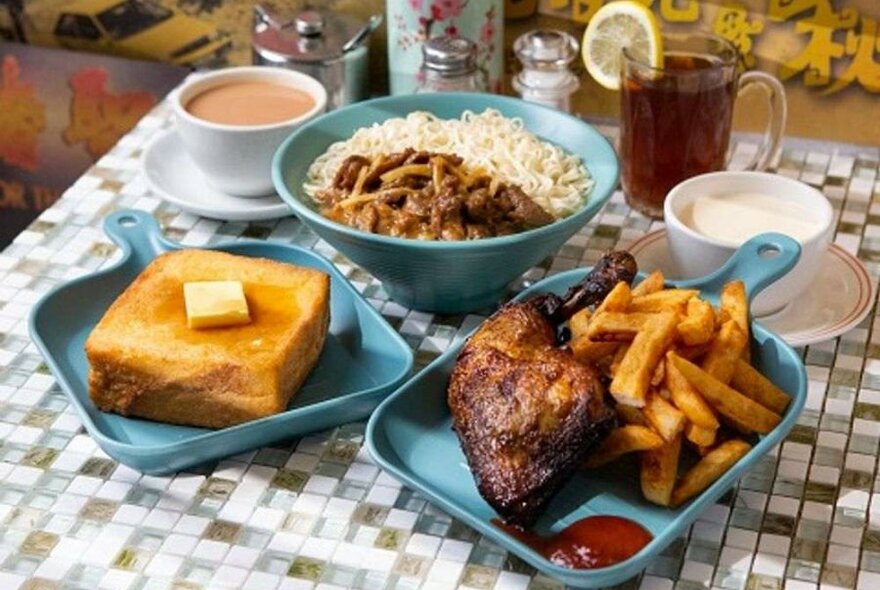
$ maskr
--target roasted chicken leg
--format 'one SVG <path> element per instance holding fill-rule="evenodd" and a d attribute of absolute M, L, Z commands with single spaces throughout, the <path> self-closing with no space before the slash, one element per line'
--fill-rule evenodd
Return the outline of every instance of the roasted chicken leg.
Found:
<path fill-rule="evenodd" d="M 618 281 L 632 282 L 636 271 L 635 261 L 628 253 L 614 252 L 605 255 L 590 274 L 563 297 L 545 295 L 503 306 L 483 324 L 464 347 L 458 358 L 448 385 L 448 402 L 456 431 L 481 495 L 507 523 L 526 526 L 532 524 L 550 499 L 572 474 L 588 450 L 606 435 L 615 424 L 614 412 L 604 402 L 604 388 L 596 371 L 575 361 L 570 351 L 558 344 L 557 335 L 559 325 L 581 308 L 598 303 Z"/>

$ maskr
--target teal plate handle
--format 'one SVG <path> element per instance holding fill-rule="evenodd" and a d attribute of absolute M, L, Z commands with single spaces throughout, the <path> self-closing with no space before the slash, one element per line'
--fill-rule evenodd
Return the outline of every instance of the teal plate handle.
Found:
<path fill-rule="evenodd" d="M 724 285 L 732 280 L 738 279 L 744 281 L 748 300 L 753 300 L 756 295 L 786 274 L 795 266 L 801 256 L 801 246 L 797 241 L 783 234 L 770 232 L 758 235 L 745 242 L 722 267 L 710 274 L 699 278 L 681 281 L 672 281 L 673 285 L 680 288 L 696 288 L 701 290 L 701 296 L 717 303 Z"/>
<path fill-rule="evenodd" d="M 153 258 L 169 249 L 169 242 L 162 237 L 162 232 L 155 218 L 151 215 L 145 212 L 137 210 L 121 210 L 108 215 L 103 222 L 105 233 L 123 250 L 123 258 L 127 264 L 134 264 L 140 268 L 147 265 Z"/>

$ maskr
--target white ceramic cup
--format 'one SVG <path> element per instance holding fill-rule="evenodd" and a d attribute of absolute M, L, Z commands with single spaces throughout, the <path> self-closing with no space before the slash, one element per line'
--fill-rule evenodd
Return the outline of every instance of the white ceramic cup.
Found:
<path fill-rule="evenodd" d="M 261 197 L 275 192 L 271 177 L 271 162 L 277 148 L 293 131 L 325 110 L 327 97 L 324 87 L 314 78 L 296 71 L 266 66 L 228 68 L 190 77 L 170 97 L 178 131 L 186 151 L 205 175 L 207 182 L 214 188 L 228 194 L 243 197 Z M 186 110 L 187 103 L 195 96 L 211 88 L 232 83 L 256 81 L 269 82 L 292 87 L 307 93 L 315 100 L 315 106 L 301 116 L 276 123 L 260 125 L 234 125 L 214 123 L 196 117 Z"/>
<path fill-rule="evenodd" d="M 833 234 L 835 216 L 829 201 L 821 192 L 799 181 L 775 174 L 756 172 L 736 172 L 722 171 L 696 176 L 680 183 L 669 192 L 664 203 L 664 216 L 671 259 L 679 279 L 702 277 L 720 268 L 739 246 L 697 232 L 682 221 L 682 215 L 686 207 L 701 195 L 723 196 L 740 193 L 754 193 L 766 195 L 767 199 L 779 199 L 793 201 L 806 208 L 816 225 L 816 232 L 801 241 L 801 256 L 795 267 L 775 283 L 760 293 L 752 304 L 752 313 L 757 316 L 769 315 L 780 310 L 806 290 L 815 278 L 823 263 Z"/>

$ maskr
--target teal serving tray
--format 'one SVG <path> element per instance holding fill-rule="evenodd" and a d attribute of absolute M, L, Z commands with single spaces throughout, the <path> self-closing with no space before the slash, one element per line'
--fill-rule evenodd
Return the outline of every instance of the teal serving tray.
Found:
<path fill-rule="evenodd" d="M 119 211 L 104 220 L 104 230 L 122 249 L 121 260 L 106 270 L 74 280 L 57 287 L 38 302 L 30 315 L 30 334 L 79 414 L 88 432 L 109 456 L 144 473 L 159 474 L 171 472 L 288 438 L 364 418 L 393 390 L 410 377 L 413 361 L 411 349 L 329 261 L 319 255 L 298 247 L 250 240 L 215 245 L 210 248 L 243 256 L 266 258 L 318 269 L 331 276 L 331 321 L 326 343 L 316 366 L 285 412 L 225 429 L 211 430 L 160 423 L 102 412 L 95 407 L 88 396 L 88 363 L 84 350 L 85 339 L 111 304 L 156 255 L 185 247 L 164 238 L 154 218 L 140 211 Z"/>
<path fill-rule="evenodd" d="M 760 438 L 746 456 L 696 498 L 675 510 L 653 505 L 642 499 L 636 462 L 617 462 L 607 468 L 578 472 L 549 505 L 532 530 L 543 535 L 551 534 L 588 515 L 602 514 L 626 517 L 644 525 L 655 536 L 647 546 L 626 561 L 602 569 L 576 570 L 556 565 L 490 522 L 498 516 L 480 496 L 452 426 L 445 395 L 448 379 L 463 343 L 454 346 L 381 404 L 367 426 L 367 446 L 378 464 L 402 482 L 424 494 L 432 502 L 545 573 L 575 587 L 596 588 L 618 584 L 640 572 L 762 457 L 790 431 L 804 406 L 807 388 L 806 372 L 799 355 L 778 336 L 752 322 L 752 358 L 759 369 L 793 398 L 780 424 L 771 433 Z M 701 289 L 702 296 L 716 304 L 723 284 L 735 278 L 744 280 L 750 298 L 792 268 L 801 252 L 796 241 L 779 234 L 764 234 L 744 244 L 723 268 L 704 279 L 675 283 L 679 286 Z M 576 269 L 540 281 L 519 295 L 518 300 L 547 292 L 561 294 L 585 276 L 587 269 Z"/>

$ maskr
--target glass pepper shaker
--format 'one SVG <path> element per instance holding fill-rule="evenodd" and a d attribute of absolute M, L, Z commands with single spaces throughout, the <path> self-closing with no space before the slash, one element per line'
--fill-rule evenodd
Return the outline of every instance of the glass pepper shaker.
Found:
<path fill-rule="evenodd" d="M 512 83 L 514 88 L 524 100 L 543 104 L 570 113 L 570 96 L 579 86 L 578 79 L 568 66 L 578 54 L 579 44 L 572 35 L 560 31 L 538 29 L 525 34 L 516 39 L 513 48 L 517 57 L 523 65 L 522 71 L 514 78 Z"/>
<path fill-rule="evenodd" d="M 477 81 L 476 53 L 477 49 L 476 44 L 467 39 L 460 37 L 441 36 L 430 39 L 422 46 L 423 63 L 418 76 L 418 82 L 417 93 L 438 92 L 453 92 L 457 91 L 474 92 L 482 90 Z"/>

